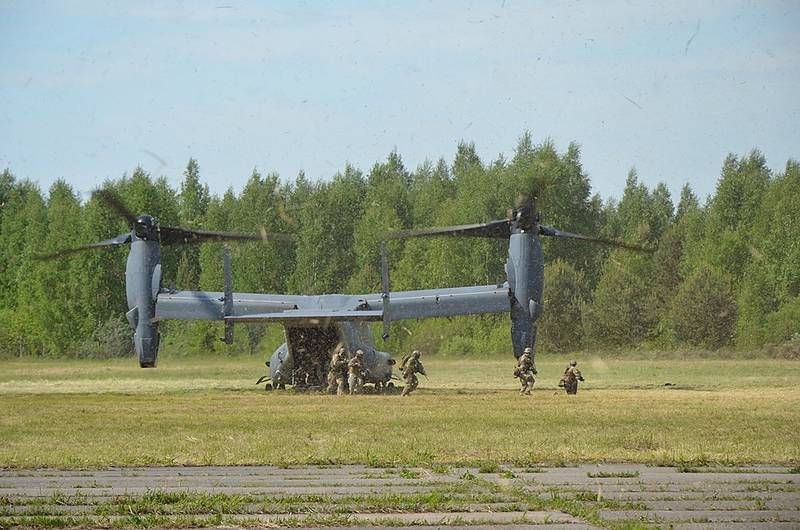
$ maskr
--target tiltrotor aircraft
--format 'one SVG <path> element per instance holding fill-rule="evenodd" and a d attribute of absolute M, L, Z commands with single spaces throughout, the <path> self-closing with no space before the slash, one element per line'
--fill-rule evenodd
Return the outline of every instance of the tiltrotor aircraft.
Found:
<path fill-rule="evenodd" d="M 648 250 L 615 241 L 562 231 L 540 224 L 532 201 L 525 201 L 506 218 L 486 223 L 386 233 L 386 240 L 432 236 L 460 236 L 508 239 L 508 254 L 505 282 L 497 284 L 411 291 L 390 292 L 386 244 L 382 245 L 382 292 L 365 294 L 289 295 L 233 292 L 230 252 L 224 252 L 224 288 L 223 292 L 185 291 L 163 288 L 161 282 L 160 245 L 191 244 L 207 241 L 292 240 L 289 234 L 245 234 L 187 229 L 161 225 L 150 215 L 134 216 L 113 192 L 101 190 L 93 194 L 128 222 L 131 231 L 110 239 L 39 257 L 43 259 L 57 258 L 80 251 L 107 246 L 131 245 L 126 268 L 127 319 L 134 331 L 134 344 L 140 367 L 156 366 L 160 337 L 158 326 L 163 319 L 224 321 L 224 342 L 233 343 L 233 324 L 238 323 L 279 323 L 284 326 L 286 341 L 274 353 L 269 361 L 271 385 L 275 387 L 316 388 L 322 385 L 331 354 L 341 344 L 350 351 L 363 350 L 367 382 L 381 387 L 389 383 L 395 363 L 389 353 L 377 350 L 369 322 L 383 321 L 383 339 L 388 339 L 391 321 L 490 313 L 509 313 L 511 320 L 511 340 L 515 357 L 519 357 L 527 347 L 535 348 L 536 320 L 543 310 L 542 302 L 544 263 L 539 236 L 576 239 L 607 244 L 635 250 Z"/>

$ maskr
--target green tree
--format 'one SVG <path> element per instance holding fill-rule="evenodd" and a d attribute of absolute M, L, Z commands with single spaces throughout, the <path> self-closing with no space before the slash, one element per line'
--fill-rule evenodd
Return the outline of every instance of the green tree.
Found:
<path fill-rule="evenodd" d="M 533 176 L 527 177 L 538 198 L 537 204 L 543 216 L 543 224 L 553 226 L 562 230 L 590 235 L 600 235 L 601 225 L 600 208 L 601 202 L 598 196 L 592 196 L 590 180 L 583 169 L 580 157 L 580 147 L 572 142 L 565 153 L 559 155 L 550 139 L 531 149 L 529 137 L 522 137 L 508 171 L 534 171 Z M 603 248 L 571 240 L 543 238 L 543 249 L 548 263 L 560 259 L 565 260 L 578 270 L 582 271 L 592 285 L 596 282 L 599 263 L 605 253 Z"/>
<path fill-rule="evenodd" d="M 24 180 L 19 182 L 6 180 L 2 210 L 0 208 L 0 304 L 4 307 L 16 307 L 17 301 L 18 286 L 17 275 L 23 264 L 25 250 L 28 244 L 26 237 L 26 228 L 29 223 L 30 203 L 43 204 L 43 200 L 37 186 L 30 181 Z"/>
<path fill-rule="evenodd" d="M 110 323 L 112 319 L 124 314 L 127 310 L 126 290 L 120 286 L 120 279 L 125 277 L 126 262 L 129 246 L 105 247 L 81 253 L 70 258 L 77 266 L 80 271 L 77 276 L 82 286 L 81 295 L 83 309 L 92 329 Z M 91 243 L 111 238 L 129 231 L 129 227 L 116 213 L 94 197 L 90 197 L 82 209 L 81 235 L 80 240 L 82 244 Z M 105 181 L 103 188 L 115 190 L 118 184 L 112 181 Z"/>
<path fill-rule="evenodd" d="M 285 284 L 284 269 L 285 264 L 280 263 L 279 242 L 268 241 L 261 243 L 244 244 L 233 246 L 233 259 L 234 281 L 238 290 L 254 292 L 279 292 Z M 274 173 L 263 177 L 255 168 L 236 203 L 236 207 L 230 218 L 232 230 L 249 233 L 258 233 L 262 230 L 273 233 L 277 227 L 278 177 Z"/>
<path fill-rule="evenodd" d="M 755 222 L 765 193 L 769 185 L 770 171 L 766 165 L 766 160 L 760 152 L 754 150 L 749 156 L 740 160 L 731 154 L 725 160 L 715 194 L 709 206 L 705 243 L 702 248 L 701 260 L 716 269 L 729 274 L 736 287 L 739 283 L 748 264 L 752 258 L 751 230 Z"/>
<path fill-rule="evenodd" d="M 614 251 L 605 263 L 601 277 L 592 295 L 592 302 L 585 305 L 582 314 L 583 326 L 588 345 L 630 346 L 637 345 L 646 339 L 655 325 L 654 317 L 648 309 L 648 297 L 650 293 L 651 264 L 649 258 L 620 251 Z"/>
<path fill-rule="evenodd" d="M 544 311 L 539 320 L 538 330 L 543 350 L 558 352 L 571 351 L 579 348 L 582 341 L 581 311 L 586 298 L 587 286 L 583 273 L 574 269 L 568 262 L 559 259 L 548 264 L 545 269 Z"/>
<path fill-rule="evenodd" d="M 412 227 L 417 228 L 429 228 L 438 224 L 443 218 L 442 213 L 448 204 L 454 204 L 456 189 L 446 162 L 441 158 L 435 166 L 427 162 L 422 165 L 413 173 L 409 199 L 412 206 Z M 437 246 L 443 243 L 435 238 L 420 238 L 406 240 L 402 247 L 402 254 L 397 256 L 399 245 L 391 245 L 390 264 L 392 268 L 392 289 L 396 290 L 429 288 L 441 285 L 441 279 L 427 262 Z"/>
<path fill-rule="evenodd" d="M 83 297 L 84 291 L 79 279 L 81 275 L 80 262 L 72 259 L 50 261 L 40 264 L 37 271 L 34 295 L 38 298 L 37 313 L 41 327 L 45 330 L 49 350 L 55 353 L 74 352 L 81 339 L 92 332 L 93 324 L 84 311 Z M 44 251 L 49 252 L 76 246 L 81 243 L 81 208 L 79 200 L 72 189 L 65 181 L 57 180 L 50 189 L 47 207 L 47 235 L 44 241 Z"/>
<path fill-rule="evenodd" d="M 363 212 L 354 228 L 354 239 L 353 250 L 355 254 L 355 270 L 348 283 L 348 291 L 353 292 L 368 292 L 377 289 L 380 284 L 380 242 L 384 233 L 409 227 L 411 210 L 408 200 L 408 187 L 410 183 L 410 176 L 403 165 L 401 157 L 396 152 L 392 152 L 384 163 L 374 165 L 367 179 L 366 195 L 363 205 Z"/>
<path fill-rule="evenodd" d="M 223 289 L 223 271 L 222 244 L 209 242 L 200 246 L 200 288 L 204 290 L 219 291 Z M 232 231 L 231 216 L 237 208 L 237 199 L 232 188 L 228 188 L 221 199 L 214 197 L 210 197 L 205 223 L 209 230 Z M 240 292 L 239 286 L 233 285 Z"/>
<path fill-rule="evenodd" d="M 677 340 L 682 343 L 714 349 L 731 344 L 737 315 L 737 306 L 729 282 L 719 273 L 708 267 L 698 270 L 682 284 L 674 300 L 673 322 Z"/>
<path fill-rule="evenodd" d="M 680 220 L 681 218 L 690 213 L 698 211 L 700 207 L 697 197 L 691 188 L 690 184 L 686 183 L 682 188 L 678 205 L 676 210 L 675 217 L 676 221 Z"/>
<path fill-rule="evenodd" d="M 208 186 L 200 184 L 199 166 L 196 160 L 190 158 L 186 167 L 179 197 L 180 219 L 181 225 L 191 228 L 201 228 L 209 203 L 209 193 Z M 182 289 L 195 290 L 199 288 L 201 271 L 200 266 L 200 248 L 196 245 L 188 245 L 180 247 L 179 258 L 177 273 L 177 283 Z"/>
<path fill-rule="evenodd" d="M 800 165 L 790 160 L 786 166 L 785 172 L 776 176 L 769 184 L 758 211 L 747 242 L 749 253 L 738 295 L 739 317 L 737 324 L 737 346 L 744 348 L 758 347 L 767 342 L 779 342 L 788 339 L 800 329 L 795 323 L 794 328 L 783 324 L 788 321 L 782 316 L 792 314 L 790 309 L 784 309 L 784 305 L 795 303 L 800 292 L 800 247 L 797 241 L 797 235 L 800 231 L 800 214 L 797 207 L 800 202 Z"/>
<path fill-rule="evenodd" d="M 635 169 L 631 169 L 626 180 L 626 186 L 622 197 L 611 220 L 611 234 L 615 237 L 621 238 L 630 243 L 657 246 L 660 237 L 672 221 L 673 213 L 673 207 L 668 189 L 663 183 L 658 184 L 651 194 L 644 183 L 639 182 L 638 175 Z"/>
<path fill-rule="evenodd" d="M 19 355 L 44 353 L 43 330 L 36 316 L 34 281 L 41 263 L 32 259 L 35 254 L 43 253 L 42 244 L 46 234 L 47 214 L 45 202 L 37 185 L 27 180 L 12 183 L 2 210 L 3 223 L 0 227 L 0 265 L 2 269 L 0 279 L 0 326 L 3 330 L 0 348 L 7 354 Z"/>

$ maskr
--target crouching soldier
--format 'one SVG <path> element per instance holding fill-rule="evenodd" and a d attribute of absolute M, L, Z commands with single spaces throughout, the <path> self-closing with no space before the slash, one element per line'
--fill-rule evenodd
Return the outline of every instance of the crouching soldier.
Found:
<path fill-rule="evenodd" d="M 521 384 L 520 395 L 530 395 L 535 381 L 535 375 L 538 373 L 535 366 L 532 356 L 532 348 L 526 348 L 518 360 L 517 366 L 514 372 L 515 377 L 519 378 Z"/>
<path fill-rule="evenodd" d="M 402 361 L 400 367 L 405 383 L 401 395 L 406 396 L 418 387 L 418 379 L 416 376 L 416 372 L 426 376 L 425 370 L 419 359 L 421 354 L 419 350 L 415 350 L 410 356 L 406 356 Z"/>
<path fill-rule="evenodd" d="M 558 385 L 563 387 L 567 394 L 576 394 L 578 387 L 578 381 L 585 381 L 581 373 L 577 368 L 577 361 L 571 360 Z"/>
<path fill-rule="evenodd" d="M 345 386 L 347 378 L 348 364 L 347 357 L 347 353 L 343 346 L 335 350 L 331 358 L 327 379 L 328 383 L 327 389 L 328 393 L 335 393 L 342 396 L 345 392 Z"/>
<path fill-rule="evenodd" d="M 364 381 L 363 350 L 357 350 L 355 356 L 347 363 L 349 394 L 358 394 L 362 392 Z"/>

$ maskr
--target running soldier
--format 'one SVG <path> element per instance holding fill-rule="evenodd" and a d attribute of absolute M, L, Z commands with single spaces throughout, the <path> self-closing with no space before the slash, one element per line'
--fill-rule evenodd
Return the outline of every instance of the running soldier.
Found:
<path fill-rule="evenodd" d="M 344 347 L 342 346 L 335 350 L 332 356 L 328 373 L 328 385 L 327 389 L 328 393 L 335 393 L 342 396 L 345 392 L 345 386 L 347 379 L 348 364 L 347 359 L 347 353 Z"/>
<path fill-rule="evenodd" d="M 364 381 L 363 350 L 357 350 L 355 356 L 347 363 L 349 394 L 358 394 L 362 392 Z"/>
<path fill-rule="evenodd" d="M 405 383 L 401 395 L 406 396 L 418 387 L 418 378 L 416 377 L 416 373 L 427 375 L 423 366 L 419 359 L 421 354 L 417 349 L 411 355 L 403 358 L 400 367 Z"/>
<path fill-rule="evenodd" d="M 571 360 L 560 381 L 558 386 L 562 386 L 565 390 L 567 394 L 576 394 L 578 387 L 578 381 L 585 381 L 581 373 L 577 368 L 577 361 Z"/>
<path fill-rule="evenodd" d="M 535 375 L 538 373 L 532 358 L 532 349 L 528 346 L 518 360 L 518 364 L 514 372 L 515 377 L 519 378 L 521 384 L 520 395 L 530 395 L 535 381 Z"/>

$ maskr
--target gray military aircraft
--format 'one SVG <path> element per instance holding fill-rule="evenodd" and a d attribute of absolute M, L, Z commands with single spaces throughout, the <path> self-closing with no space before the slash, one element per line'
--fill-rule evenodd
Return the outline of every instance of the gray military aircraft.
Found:
<path fill-rule="evenodd" d="M 536 320 L 542 311 L 544 267 L 540 236 L 576 239 L 639 250 L 647 249 L 611 240 L 567 232 L 541 225 L 533 201 L 524 201 L 505 218 L 486 223 L 403 231 L 387 234 L 385 240 L 435 236 L 476 237 L 508 239 L 506 282 L 489 285 L 394 292 L 390 291 L 386 243 L 382 244 L 382 292 L 367 294 L 285 295 L 281 294 L 237 293 L 233 291 L 230 253 L 224 251 L 224 291 L 218 292 L 173 290 L 161 286 L 160 245 L 192 244 L 208 241 L 292 240 L 290 234 L 244 234 L 190 229 L 160 225 L 149 215 L 134 216 L 113 192 L 99 190 L 94 196 L 116 211 L 128 224 L 130 231 L 114 238 L 46 255 L 40 259 L 58 258 L 80 251 L 108 246 L 131 245 L 126 268 L 127 319 L 134 332 L 134 344 L 140 367 L 156 366 L 160 337 L 158 326 L 163 319 L 224 321 L 224 343 L 233 343 L 235 323 L 278 323 L 284 325 L 286 341 L 274 353 L 268 362 L 272 387 L 319 388 L 323 384 L 332 351 L 341 344 L 350 351 L 363 350 L 366 380 L 380 388 L 389 383 L 395 363 L 390 354 L 377 349 L 370 326 L 371 322 L 383 321 L 383 339 L 388 338 L 392 321 L 491 313 L 509 313 L 511 320 L 511 341 L 515 357 L 519 357 L 527 347 L 535 348 Z"/>

